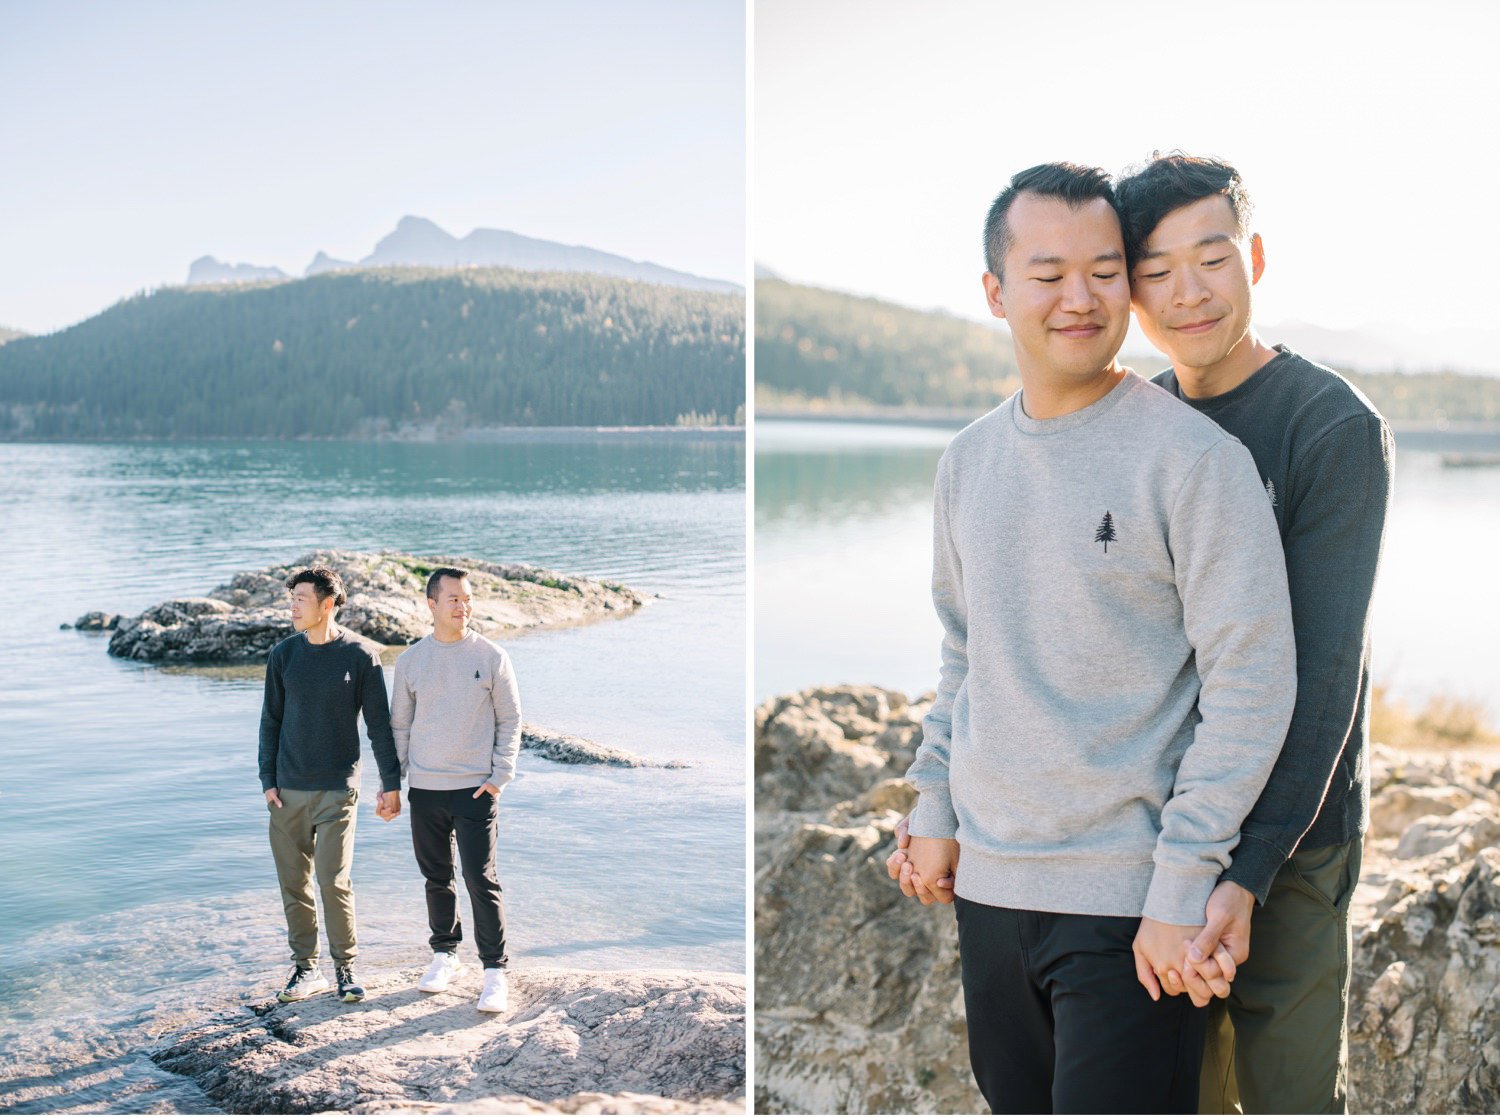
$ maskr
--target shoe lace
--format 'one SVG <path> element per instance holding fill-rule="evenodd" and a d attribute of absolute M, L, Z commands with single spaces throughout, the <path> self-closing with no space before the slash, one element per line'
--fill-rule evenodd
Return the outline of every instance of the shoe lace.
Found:
<path fill-rule="evenodd" d="M 336 968 L 336 974 L 338 981 L 342 984 L 355 984 L 351 965 L 338 965 Z"/>

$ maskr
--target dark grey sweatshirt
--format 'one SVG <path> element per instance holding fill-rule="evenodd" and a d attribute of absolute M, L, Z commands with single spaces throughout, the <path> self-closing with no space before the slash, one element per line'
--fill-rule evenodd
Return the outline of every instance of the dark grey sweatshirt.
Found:
<path fill-rule="evenodd" d="M 282 641 L 273 648 L 268 659 L 260 730 L 259 767 L 263 791 L 273 787 L 300 790 L 335 790 L 359 785 L 360 752 L 357 720 L 361 711 L 379 768 L 382 791 L 400 790 L 400 769 L 391 728 L 386 690 L 377 646 L 345 630 L 336 639 L 316 646 L 299 633 Z"/>
<path fill-rule="evenodd" d="M 1057 419 L 1032 420 L 1018 395 L 956 435 L 939 465 L 935 489 L 933 598 L 945 632 L 941 679 L 908 780 L 921 792 L 910 822 L 913 835 L 958 838 L 957 893 L 994 906 L 1082 914 L 1150 917 L 1173 924 L 1202 923 L 1207 899 L 1272 768 L 1292 711 L 1296 678 L 1290 609 L 1275 523 L 1250 455 L 1237 440 L 1133 373 L 1095 404 Z"/>
<path fill-rule="evenodd" d="M 1367 827 L 1369 807 L 1368 762 L 1370 683 L 1370 608 L 1392 487 L 1394 448 L 1390 428 L 1367 398 L 1337 374 L 1278 345 L 1279 355 L 1231 392 L 1207 399 L 1185 399 L 1171 369 L 1155 381 L 1240 440 L 1253 456 L 1278 524 L 1285 555 L 1297 649 L 1297 701 L 1283 748 L 1264 791 L 1244 823 L 1241 841 L 1224 876 L 1265 900 L 1276 873 L 1298 847 L 1314 849 L 1351 841 Z"/>

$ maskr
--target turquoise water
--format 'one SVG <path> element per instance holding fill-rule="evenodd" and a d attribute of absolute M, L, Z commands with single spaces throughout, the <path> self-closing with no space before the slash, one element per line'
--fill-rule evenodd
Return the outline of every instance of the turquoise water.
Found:
<path fill-rule="evenodd" d="M 918 694 L 937 685 L 941 633 L 930 604 L 931 488 L 936 465 L 955 429 L 918 425 L 759 421 L 756 428 L 755 589 L 756 643 L 753 693 L 756 699 L 826 683 L 873 683 Z M 1494 589 L 1495 556 L 1500 555 L 1500 468 L 1444 468 L 1443 453 L 1500 453 L 1500 434 L 1398 434 L 1396 485 L 1374 606 L 1374 680 L 1412 703 L 1443 694 L 1483 704 L 1500 720 L 1500 596 Z"/>
<path fill-rule="evenodd" d="M 203 594 L 239 570 L 290 560 L 317 547 L 400 550 L 533 562 L 663 595 L 634 616 L 505 640 L 517 671 L 527 721 L 691 768 L 622 770 L 557 765 L 523 754 L 518 778 L 502 798 L 499 864 L 514 967 L 744 969 L 744 442 L 661 435 L 601 443 L 580 437 L 529 444 L 386 444 L 0 445 L 0 761 L 0 1101 L 6 1092 L 5 1058 L 24 1068 L 43 1044 L 73 1060 L 104 1059 L 171 1006 L 264 992 L 284 978 L 286 945 L 254 759 L 262 683 L 259 671 L 168 670 L 109 658 L 102 636 L 58 629 L 92 608 L 130 614 L 167 597 Z M 355 874 L 362 958 L 368 967 L 420 964 L 428 955 L 422 888 L 413 863 L 407 817 L 384 825 L 369 808 L 359 818 Z M 99 1097 L 110 1107 L 128 1106 L 123 1075 Z M 373 804 L 375 766 L 367 754 L 362 801 Z"/>

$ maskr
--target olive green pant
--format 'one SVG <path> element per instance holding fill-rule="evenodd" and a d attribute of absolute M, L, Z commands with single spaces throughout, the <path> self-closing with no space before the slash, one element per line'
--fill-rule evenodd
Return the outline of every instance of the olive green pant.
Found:
<path fill-rule="evenodd" d="M 1348 844 L 1297 852 L 1276 876 L 1265 903 L 1252 916 L 1249 959 L 1239 968 L 1228 998 L 1212 1003 L 1200 1085 L 1200 1114 L 1322 1114 L 1347 1112 L 1347 1009 L 1350 969 L 1350 904 L 1361 866 L 1362 838 Z"/>
<path fill-rule="evenodd" d="M 287 921 L 289 947 L 295 965 L 315 964 L 319 953 L 319 932 L 312 877 L 316 875 L 328 929 L 330 953 L 336 963 L 351 962 L 357 955 L 354 896 L 350 876 L 353 853 L 358 790 L 348 789 L 314 791 L 279 789 L 281 808 L 269 803 L 269 835 Z"/>

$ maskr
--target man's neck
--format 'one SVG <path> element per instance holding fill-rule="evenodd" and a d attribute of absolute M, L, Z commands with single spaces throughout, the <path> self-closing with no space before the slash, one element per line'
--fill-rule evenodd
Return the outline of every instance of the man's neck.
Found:
<path fill-rule="evenodd" d="M 1207 399 L 1223 395 L 1238 387 L 1278 355 L 1276 350 L 1262 342 L 1252 328 L 1220 362 L 1200 368 L 1189 367 L 1173 363 L 1173 371 L 1184 396 L 1192 399 Z"/>
<path fill-rule="evenodd" d="M 1058 418 L 1083 409 L 1100 400 L 1122 381 L 1128 370 L 1112 359 L 1110 364 L 1092 376 L 1079 380 L 1062 380 L 1044 371 L 1021 369 L 1025 415 L 1032 419 L 1044 420 Z"/>
<path fill-rule="evenodd" d="M 338 638 L 341 632 L 331 617 L 314 624 L 303 632 L 310 644 L 321 645 Z"/>
<path fill-rule="evenodd" d="M 441 628 L 434 626 L 433 637 L 437 642 L 448 644 L 456 643 L 465 638 L 467 631 L 465 627 L 451 628 Z"/>

